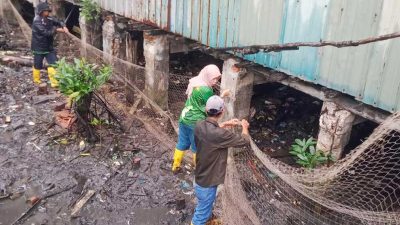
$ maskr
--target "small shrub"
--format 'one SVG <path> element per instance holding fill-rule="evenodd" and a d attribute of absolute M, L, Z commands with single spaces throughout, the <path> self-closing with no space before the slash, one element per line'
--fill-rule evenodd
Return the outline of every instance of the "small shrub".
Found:
<path fill-rule="evenodd" d="M 69 101 L 80 101 L 84 97 L 89 95 L 98 88 L 106 82 L 109 78 L 112 72 L 111 67 L 107 66 L 102 66 L 100 67 L 94 64 L 87 63 L 85 59 L 74 59 L 74 63 L 69 63 L 65 61 L 65 58 L 63 58 L 56 63 L 57 74 L 56 78 L 59 82 L 59 89 L 61 93 L 69 97 Z"/>
<path fill-rule="evenodd" d="M 97 20 L 99 17 L 101 10 L 100 6 L 95 2 L 92 0 L 81 0 L 80 2 L 81 6 L 80 11 L 81 15 L 88 21 Z"/>
<path fill-rule="evenodd" d="M 291 154 L 296 158 L 296 163 L 297 163 L 306 168 L 311 169 L 312 169 L 322 164 L 326 164 L 329 162 L 334 161 L 334 160 L 331 154 L 325 155 L 324 151 L 318 150 L 315 148 L 316 142 L 314 138 L 310 137 L 308 140 L 304 139 L 300 140 L 301 139 L 296 139 L 294 144 L 292 146 L 290 153 Z"/>

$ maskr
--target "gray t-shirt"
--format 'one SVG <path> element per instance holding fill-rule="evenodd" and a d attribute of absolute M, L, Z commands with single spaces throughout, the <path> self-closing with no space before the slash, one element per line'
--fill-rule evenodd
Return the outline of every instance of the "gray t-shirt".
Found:
<path fill-rule="evenodd" d="M 202 187 L 212 187 L 224 183 L 225 176 L 226 172 L 228 152 L 228 148 L 233 147 L 241 147 L 247 145 L 250 137 L 236 134 L 226 129 L 219 127 L 218 123 L 207 118 L 207 119 L 197 123 L 194 132 L 196 148 L 197 148 L 195 178 L 195 182 Z"/>

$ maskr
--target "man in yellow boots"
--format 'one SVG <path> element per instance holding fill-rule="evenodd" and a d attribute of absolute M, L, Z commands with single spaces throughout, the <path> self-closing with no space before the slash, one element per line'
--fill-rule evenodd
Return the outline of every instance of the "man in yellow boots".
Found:
<path fill-rule="evenodd" d="M 48 3 L 43 2 L 37 5 L 37 14 L 33 20 L 32 29 L 32 37 L 31 48 L 34 56 L 33 79 L 35 84 L 41 84 L 40 74 L 40 70 L 43 69 L 43 61 L 44 57 L 49 65 L 47 69 L 49 79 L 52 87 L 54 88 L 58 87 L 58 83 L 55 78 L 56 70 L 52 66 L 57 62 L 57 57 L 53 46 L 54 36 L 56 32 L 60 32 L 67 33 L 69 32 L 64 23 L 59 21 L 54 18 L 49 16 L 51 11 L 50 7 Z"/>

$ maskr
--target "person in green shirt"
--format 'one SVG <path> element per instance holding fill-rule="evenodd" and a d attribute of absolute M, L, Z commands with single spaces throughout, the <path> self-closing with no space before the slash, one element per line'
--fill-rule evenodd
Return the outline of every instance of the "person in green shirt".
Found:
<path fill-rule="evenodd" d="M 219 69 L 216 65 L 211 64 L 206 66 L 200 71 L 199 75 L 191 79 L 190 80 L 186 93 L 188 97 L 179 119 L 179 128 L 178 139 L 174 154 L 172 169 L 173 173 L 179 170 L 186 150 L 191 149 L 193 153 L 193 159 L 194 165 L 196 160 L 196 147 L 194 141 L 194 135 L 193 131 L 197 122 L 205 119 L 206 115 L 205 106 L 208 99 L 214 95 L 212 88 L 216 85 L 221 77 L 221 73 Z M 222 91 L 221 97 L 225 97 L 229 95 L 229 90 Z"/>

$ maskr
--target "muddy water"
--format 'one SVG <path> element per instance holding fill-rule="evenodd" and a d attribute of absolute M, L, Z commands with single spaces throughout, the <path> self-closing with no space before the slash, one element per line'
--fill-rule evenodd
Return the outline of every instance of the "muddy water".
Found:
<path fill-rule="evenodd" d="M 37 104 L 37 90 L 31 82 L 31 69 L 26 67 L 14 68 L 0 66 L 0 196 L 14 193 L 20 191 L 22 196 L 13 200 L 7 199 L 0 199 L 0 225 L 10 224 L 31 206 L 25 200 L 35 196 L 43 199 L 21 222 L 21 224 L 136 224 L 189 224 L 194 206 L 194 197 L 191 191 L 181 189 L 182 180 L 192 181 L 192 175 L 175 176 L 170 172 L 171 156 L 170 151 L 158 141 L 156 137 L 147 131 L 141 123 L 120 113 L 116 113 L 126 124 L 134 125 L 123 132 L 113 126 L 96 127 L 96 131 L 101 138 L 98 143 L 88 144 L 83 136 L 74 128 L 68 132 L 53 124 L 54 105 L 65 100 L 54 90 L 50 90 L 49 96 L 55 97 Z M 96 191 L 94 195 L 83 207 L 77 217 L 71 218 L 71 210 L 81 195 L 76 189 L 81 180 L 86 180 L 83 184 L 83 194 L 88 190 Z M 177 211 L 175 202 L 179 199 L 185 199 L 185 207 Z M 135 169 L 132 165 L 132 158 L 141 158 L 140 167 Z M 27 49 L 16 54 L 25 55 L 30 53 Z M 114 90 L 123 92 L 124 87 L 114 87 Z M 11 123 L 6 123 L 5 116 L 11 116 Z M 82 140 L 87 144 L 83 149 L 79 144 Z M 42 80 L 46 82 L 46 76 L 43 70 Z M 80 156 L 81 152 L 89 153 L 89 156 Z M 49 198 L 45 197 L 57 193 Z"/>
<path fill-rule="evenodd" d="M 24 198 L 20 197 L 19 199 L 13 200 L 7 199 L 0 202 L 1 221 L 0 224 L 4 225 L 9 224 L 11 224 L 19 218 L 21 214 L 23 214 L 26 210 L 30 209 L 28 203 L 27 205 Z"/>
<path fill-rule="evenodd" d="M 1 118 L 6 115 L 12 117 L 12 122 L 8 125 L 3 119 L 0 123 L 0 148 L 2 153 L 0 157 L 0 186 L 4 187 L 6 194 L 11 194 L 22 186 L 25 190 L 22 196 L 15 200 L 0 200 L 0 224 L 9 224 L 30 207 L 25 200 L 33 196 L 43 197 L 47 194 L 58 192 L 68 187 L 77 185 L 76 173 L 88 179 L 84 186 L 84 190 L 95 190 L 96 194 L 88 201 L 77 218 L 70 218 L 71 206 L 81 194 L 74 193 L 74 188 L 46 199 L 23 220 L 23 224 L 184 224 L 189 222 L 194 207 L 192 195 L 185 195 L 181 187 L 182 179 L 174 175 L 169 171 L 170 165 L 170 154 L 163 154 L 168 149 L 157 143 L 157 139 L 145 130 L 143 126 L 136 127 L 125 133 L 115 130 L 111 127 L 98 130 L 99 134 L 102 138 L 102 143 L 97 143 L 80 150 L 79 142 L 85 139 L 76 131 L 64 134 L 57 126 L 51 123 L 53 112 L 51 105 L 64 99 L 58 98 L 42 104 L 34 105 L 29 96 L 35 96 L 35 90 L 29 85 L 30 69 L 23 69 L 19 72 L 7 68 L 1 79 L 2 84 L 6 83 L 6 88 L 0 91 Z M 186 198 L 186 206 L 183 210 L 175 211 L 175 199 Z M 132 168 L 131 160 L 135 157 L 141 158 L 140 167 L 136 169 Z M 91 156 L 79 156 L 81 151 L 89 152 Z M 34 187 L 41 189 L 33 193 L 28 192 Z M 191 180 L 191 175 L 184 175 L 184 179 Z M 67 144 L 60 144 L 63 139 L 67 140 Z"/>

